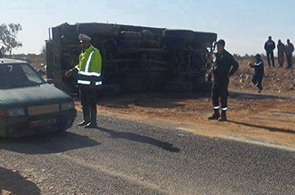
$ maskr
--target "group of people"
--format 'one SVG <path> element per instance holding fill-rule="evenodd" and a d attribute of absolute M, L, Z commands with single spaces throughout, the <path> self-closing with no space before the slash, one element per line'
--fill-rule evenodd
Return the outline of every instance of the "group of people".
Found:
<path fill-rule="evenodd" d="M 274 51 L 277 47 L 278 54 L 278 63 L 281 68 L 285 67 L 284 66 L 285 60 L 287 57 L 288 69 L 292 69 L 292 62 L 293 58 L 294 46 L 291 42 L 289 38 L 287 41 L 287 43 L 286 45 L 280 40 L 278 40 L 278 43 L 276 47 L 276 45 L 271 36 L 270 35 L 267 41 L 264 46 L 266 53 L 269 67 L 275 67 L 274 52 Z"/>
<path fill-rule="evenodd" d="M 269 67 L 275 67 L 274 52 L 275 48 L 277 48 L 278 54 L 278 63 L 281 68 L 285 67 L 284 66 L 285 60 L 287 58 L 288 67 L 286 68 L 291 69 L 292 69 L 293 54 L 294 50 L 294 46 L 288 38 L 286 46 L 281 40 L 278 40 L 278 42 L 277 47 L 271 36 L 270 35 L 267 41 L 264 46 L 265 51 L 266 51 L 268 63 Z M 253 64 L 249 64 L 250 66 L 251 67 L 255 69 L 255 73 L 252 80 L 253 84 L 258 88 L 260 94 L 263 89 L 262 85 L 262 81 L 264 76 L 264 62 L 261 57 L 262 56 L 258 54 L 254 57 L 256 58 L 256 62 Z"/>

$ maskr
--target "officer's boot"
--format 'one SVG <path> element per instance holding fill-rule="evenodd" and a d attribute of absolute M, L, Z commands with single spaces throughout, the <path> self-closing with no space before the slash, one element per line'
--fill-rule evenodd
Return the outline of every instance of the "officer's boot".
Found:
<path fill-rule="evenodd" d="M 210 118 L 209 116 L 208 120 L 218 120 L 220 117 L 219 109 L 214 109 L 214 113 Z"/>
<path fill-rule="evenodd" d="M 83 126 L 87 125 L 90 121 L 90 112 L 89 108 L 82 108 L 83 114 L 83 122 L 82 120 L 79 124 L 78 122 L 78 126 Z"/>
<path fill-rule="evenodd" d="M 97 128 L 97 121 L 96 123 L 97 115 L 97 111 L 96 106 L 95 108 L 91 108 L 91 121 L 84 127 L 87 128 Z"/>
<path fill-rule="evenodd" d="M 224 109 L 221 114 L 221 117 L 217 120 L 221 122 L 227 121 L 226 111 Z"/>

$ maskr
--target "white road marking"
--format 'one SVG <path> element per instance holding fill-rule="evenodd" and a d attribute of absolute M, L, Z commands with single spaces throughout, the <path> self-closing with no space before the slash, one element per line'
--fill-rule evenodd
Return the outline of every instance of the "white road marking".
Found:
<path fill-rule="evenodd" d="M 277 144 L 265 142 L 262 141 L 248 140 L 244 138 L 241 138 L 230 136 L 219 135 L 218 138 L 220 138 L 228 140 L 236 141 L 245 143 L 255 145 L 266 147 L 277 149 L 284 150 L 288 151 L 295 152 L 295 148 L 293 148 Z"/>
<path fill-rule="evenodd" d="M 271 148 L 283 150 L 288 151 L 295 152 L 295 148 L 293 148 L 277 144 L 273 143 L 265 142 L 257 140 L 250 140 L 246 138 L 240 138 L 232 136 L 230 136 L 220 135 L 216 134 L 216 138 L 224 139 L 234 141 L 241 142 L 249 144 L 261 146 Z M 177 127 L 179 128 L 175 128 L 178 130 L 190 132 L 197 134 L 195 130 L 190 128 L 181 127 Z M 202 136 L 207 136 L 205 135 L 204 135 Z"/>

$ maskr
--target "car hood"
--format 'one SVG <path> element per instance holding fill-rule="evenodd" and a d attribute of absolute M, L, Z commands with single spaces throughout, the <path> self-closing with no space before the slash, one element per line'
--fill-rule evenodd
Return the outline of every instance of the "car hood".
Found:
<path fill-rule="evenodd" d="M 19 88 L 0 90 L 0 101 L 3 107 L 20 107 L 35 106 L 42 105 L 59 103 L 60 102 L 71 101 L 72 99 L 69 95 L 51 85 L 47 84 L 43 84 L 39 86 L 20 88 Z"/>

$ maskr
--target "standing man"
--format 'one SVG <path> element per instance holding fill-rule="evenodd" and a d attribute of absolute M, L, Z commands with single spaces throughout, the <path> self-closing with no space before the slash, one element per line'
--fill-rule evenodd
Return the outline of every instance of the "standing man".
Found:
<path fill-rule="evenodd" d="M 81 100 L 83 115 L 83 121 L 77 125 L 82 126 L 86 128 L 96 128 L 97 124 L 96 120 L 97 116 L 96 99 L 96 94 L 98 86 L 102 85 L 101 73 L 102 65 L 102 59 L 99 50 L 94 47 L 90 44 L 91 38 L 84 34 L 80 34 L 78 37 L 80 41 L 82 49 L 82 52 L 79 57 L 79 63 L 72 69 L 66 72 L 65 77 L 71 77 L 76 71 L 78 74 L 78 85 L 80 90 Z"/>
<path fill-rule="evenodd" d="M 264 63 L 259 54 L 258 53 L 255 57 L 256 59 L 256 63 L 254 65 L 250 64 L 250 68 L 251 67 L 255 69 L 255 73 L 253 78 L 252 81 L 255 86 L 257 86 L 259 91 L 257 92 L 261 93 L 263 89 L 262 85 L 262 81 L 264 76 Z"/>
<path fill-rule="evenodd" d="M 278 43 L 277 47 L 278 51 L 278 62 L 281 68 L 285 67 L 284 66 L 285 58 L 285 53 L 286 49 L 285 51 L 286 46 L 280 41 L 282 40 L 279 40 Z"/>
<path fill-rule="evenodd" d="M 209 116 L 209 120 L 212 120 L 227 121 L 226 111 L 228 110 L 227 104 L 229 92 L 228 91 L 229 80 L 231 76 L 233 76 L 238 69 L 239 68 L 239 64 L 237 62 L 230 53 L 225 50 L 225 41 L 220 39 L 217 43 L 217 52 L 215 55 L 215 61 L 213 67 L 213 75 L 214 79 L 212 89 L 212 100 L 214 109 L 214 113 L 210 118 Z M 221 107 L 222 113 L 221 116 L 219 110 L 220 108 L 220 102 L 221 103 Z"/>
<path fill-rule="evenodd" d="M 288 63 L 288 69 L 292 69 L 292 65 L 293 55 L 292 57 L 294 50 L 294 45 L 290 42 L 289 38 L 287 41 L 286 50 L 286 55 Z"/>
<path fill-rule="evenodd" d="M 268 62 L 269 67 L 273 66 L 274 67 L 275 67 L 274 54 L 274 50 L 276 47 L 275 42 L 273 41 L 271 36 L 270 35 L 268 40 L 265 44 L 264 48 L 266 52 L 267 56 Z M 272 61 L 272 65 L 271 64 Z"/>

